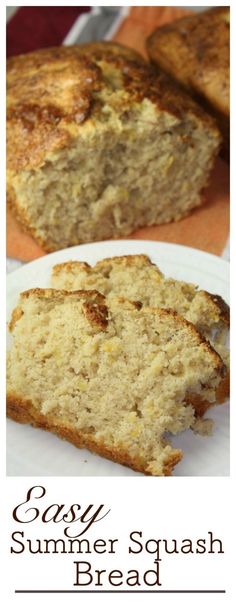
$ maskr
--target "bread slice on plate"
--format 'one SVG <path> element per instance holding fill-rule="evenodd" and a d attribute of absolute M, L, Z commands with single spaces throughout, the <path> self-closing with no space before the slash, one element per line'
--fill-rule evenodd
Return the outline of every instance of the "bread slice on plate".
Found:
<path fill-rule="evenodd" d="M 53 269 L 51 282 L 52 286 L 58 289 L 74 290 L 79 289 L 97 289 L 109 299 L 120 295 L 134 301 L 140 301 L 144 306 L 155 307 L 174 310 L 196 326 L 201 333 L 209 340 L 211 344 L 220 355 L 227 368 L 225 379 L 221 383 L 217 395 L 217 402 L 222 402 L 229 396 L 229 353 L 227 345 L 227 340 L 229 325 L 229 307 L 220 296 L 208 293 L 191 284 L 171 278 L 165 278 L 157 266 L 153 264 L 146 255 L 132 255 L 128 256 L 116 257 L 100 261 L 92 268 L 87 263 L 73 261 L 55 265 Z M 195 408 L 199 415 L 203 414 L 209 405 L 207 401 Z"/>
<path fill-rule="evenodd" d="M 19 303 L 13 313 L 10 326 L 13 337 L 13 344 L 8 356 L 7 401 L 8 416 L 20 422 L 44 428 L 57 434 L 80 447 L 85 447 L 105 457 L 150 475 L 170 475 L 174 466 L 182 457 L 181 449 L 173 449 L 166 438 L 166 433 L 178 433 L 195 424 L 195 414 L 191 401 L 195 396 L 207 398 L 211 404 L 215 399 L 215 391 L 224 375 L 225 369 L 222 361 L 218 355 L 192 325 L 172 311 L 148 308 L 121 298 L 114 298 L 106 302 L 104 296 L 95 291 L 79 291 L 71 292 L 48 289 L 32 289 L 21 294 Z"/>
<path fill-rule="evenodd" d="M 8 108 L 7 118 L 8 160 L 7 180 L 8 200 L 18 219 L 47 252 L 86 242 L 125 236 L 139 227 L 179 220 L 204 202 L 203 188 L 207 185 L 215 157 L 218 153 L 221 137 L 214 120 L 187 95 L 148 65 L 137 53 L 120 45 L 105 42 L 92 44 L 44 49 L 9 59 L 7 72 L 8 92 L 7 96 Z"/>

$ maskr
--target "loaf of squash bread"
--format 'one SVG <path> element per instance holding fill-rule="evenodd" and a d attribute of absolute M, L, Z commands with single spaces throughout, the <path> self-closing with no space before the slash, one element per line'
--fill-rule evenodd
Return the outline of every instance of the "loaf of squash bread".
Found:
<path fill-rule="evenodd" d="M 144 306 L 155 307 L 173 310 L 195 325 L 204 337 L 209 340 L 212 346 L 220 355 L 227 369 L 225 379 L 221 381 L 217 396 L 218 403 L 224 402 L 229 395 L 229 352 L 227 343 L 229 327 L 229 307 L 220 296 L 208 293 L 191 284 L 171 278 L 165 278 L 157 266 L 153 264 L 146 255 L 131 255 L 111 258 L 100 261 L 93 267 L 84 262 L 72 261 L 55 265 L 52 272 L 51 285 L 57 289 L 75 290 L 82 289 L 96 289 L 109 299 L 115 296 L 121 295 L 131 300 L 141 302 Z M 209 406 L 207 399 L 205 402 L 195 399 L 196 413 L 202 415 Z"/>
<path fill-rule="evenodd" d="M 227 6 L 215 8 L 182 18 L 156 29 L 149 37 L 147 41 L 147 51 L 152 62 L 177 81 L 216 118 L 224 140 L 223 150 L 225 159 L 229 157 L 229 114 L 230 110 L 229 85 L 229 45 L 230 39 L 229 34 L 230 10 Z"/>
<path fill-rule="evenodd" d="M 8 163 L 7 178 L 8 200 L 18 219 L 47 252 L 85 242 L 125 236 L 139 227 L 179 220 L 204 201 L 202 190 L 206 186 L 214 159 L 219 150 L 220 135 L 214 120 L 189 97 L 152 68 L 135 52 L 118 45 L 105 42 L 79 46 L 51 48 L 11 58 L 8 64 L 8 109 L 7 113 Z"/>
<path fill-rule="evenodd" d="M 174 312 L 149 308 L 141 308 L 139 304 L 119 298 L 113 298 L 106 302 L 104 296 L 95 291 L 59 291 L 51 289 L 34 289 L 22 293 L 19 304 L 13 313 L 10 326 L 13 336 L 13 344 L 8 356 L 7 401 L 8 416 L 20 422 L 25 422 L 51 431 L 80 447 L 85 447 L 115 461 L 150 475 L 170 475 L 174 466 L 182 457 L 181 449 L 173 449 L 166 438 L 166 432 L 177 433 L 195 424 L 194 408 L 191 403 L 191 397 L 204 395 L 210 402 L 214 402 L 216 389 L 224 373 L 224 367 L 220 358 L 194 327 Z"/>

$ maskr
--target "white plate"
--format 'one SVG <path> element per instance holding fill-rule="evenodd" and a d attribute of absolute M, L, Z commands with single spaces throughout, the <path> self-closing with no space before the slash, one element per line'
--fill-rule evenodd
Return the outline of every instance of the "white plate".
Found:
<path fill-rule="evenodd" d="M 46 256 L 30 263 L 7 276 L 8 320 L 17 302 L 19 293 L 29 288 L 49 286 L 51 269 L 55 263 L 78 259 L 92 264 L 101 259 L 118 255 L 145 253 L 158 265 L 165 275 L 195 283 L 212 293 L 222 296 L 225 301 L 229 303 L 229 266 L 227 262 L 215 256 L 190 248 L 179 245 L 138 240 L 122 240 L 101 242 L 69 248 Z M 141 476 L 132 470 L 104 459 L 85 450 L 81 450 L 49 433 L 8 420 L 7 425 L 7 474 L 11 476 Z M 171 438 L 173 445 L 183 450 L 185 458 L 175 467 L 174 476 L 229 476 L 229 403 L 208 410 L 208 417 L 215 421 L 213 437 L 204 437 L 194 434 L 190 430 Z"/>

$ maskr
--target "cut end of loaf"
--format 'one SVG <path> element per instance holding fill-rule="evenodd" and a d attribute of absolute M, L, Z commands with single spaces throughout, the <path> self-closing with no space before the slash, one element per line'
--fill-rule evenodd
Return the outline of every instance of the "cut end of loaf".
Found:
<path fill-rule="evenodd" d="M 203 202 L 202 189 L 206 186 L 213 162 L 219 148 L 220 136 L 213 120 L 162 76 L 154 73 L 151 68 L 134 54 L 134 58 L 109 51 L 109 46 L 105 46 L 103 54 L 96 53 L 93 45 L 94 57 L 89 47 L 83 49 L 84 57 L 79 47 L 54 49 L 15 59 L 9 66 L 9 154 L 8 189 L 9 201 L 21 222 L 48 252 L 81 243 L 124 236 L 141 227 L 180 219 Z M 31 77 L 34 70 L 34 92 L 39 87 L 35 104 L 25 107 L 25 97 L 32 92 Z M 54 95 L 55 76 L 61 64 L 64 70 Z M 57 120 L 50 113 L 51 102 L 57 113 Z M 84 60 L 89 70 L 86 81 L 84 70 Z M 62 99 L 57 91 L 61 84 L 63 92 Z M 44 95 L 39 93 L 44 82 Z M 24 80 L 20 89 L 21 74 Z M 46 64 L 50 60 L 50 70 Z M 14 80 L 16 71 L 18 80 Z"/>

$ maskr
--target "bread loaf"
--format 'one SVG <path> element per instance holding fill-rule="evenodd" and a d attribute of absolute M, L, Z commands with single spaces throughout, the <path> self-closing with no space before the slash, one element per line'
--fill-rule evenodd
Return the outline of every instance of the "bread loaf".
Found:
<path fill-rule="evenodd" d="M 8 64 L 8 117 L 7 124 L 8 146 L 8 200 L 18 219 L 47 252 L 85 242 L 125 236 L 139 227 L 179 220 L 203 202 L 202 189 L 206 186 L 214 159 L 219 149 L 220 135 L 214 121 L 184 93 L 180 91 L 162 75 L 158 75 L 137 53 L 118 45 L 104 42 L 81 46 L 50 48 L 11 58 Z"/>
<path fill-rule="evenodd" d="M 156 29 L 149 37 L 147 41 L 147 50 L 151 61 L 180 84 L 215 117 L 222 133 L 224 142 L 223 153 L 225 158 L 229 158 L 229 113 L 230 109 L 229 88 L 229 34 L 230 12 L 229 6 L 215 8 L 182 18 Z"/>
<path fill-rule="evenodd" d="M 106 302 L 104 297 L 95 291 L 69 292 L 50 289 L 34 289 L 21 294 L 20 301 L 12 316 L 10 326 L 13 336 L 13 344 L 8 356 L 7 409 L 10 418 L 52 431 L 79 447 L 85 447 L 117 462 L 151 475 L 169 475 L 182 455 L 181 450 L 173 449 L 166 438 L 166 432 L 177 433 L 195 424 L 194 408 L 190 401 L 195 395 L 207 397 L 212 404 L 215 399 L 215 391 L 224 373 L 224 367 L 220 358 L 192 325 L 171 311 L 148 308 L 140 308 L 140 304 L 114 298 Z"/>

